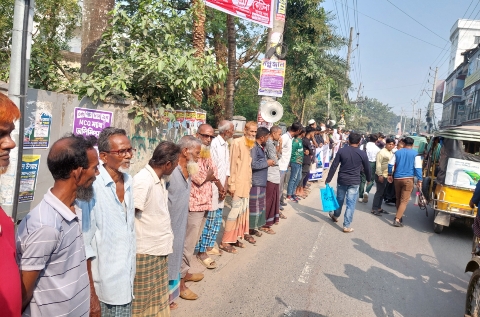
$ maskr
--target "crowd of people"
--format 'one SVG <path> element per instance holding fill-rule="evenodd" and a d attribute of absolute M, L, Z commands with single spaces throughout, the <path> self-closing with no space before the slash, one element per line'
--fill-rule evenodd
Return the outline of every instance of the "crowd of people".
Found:
<path fill-rule="evenodd" d="M 167 141 L 160 142 L 146 165 L 134 177 L 128 172 L 135 152 L 125 130 L 113 127 L 103 129 L 98 138 L 67 135 L 53 143 L 48 153 L 47 166 L 55 182 L 42 200 L 20 223 L 14 239 L 14 224 L 0 208 L 0 246 L 2 250 L 0 296 L 1 316 L 168 316 L 179 304 L 178 299 L 195 300 L 199 296 L 187 286 L 186 282 L 197 282 L 205 278 L 202 273 L 191 272 L 194 260 L 209 269 L 215 269 L 218 263 L 210 257 L 220 255 L 224 252 L 237 253 L 248 243 L 255 244 L 262 234 L 275 234 L 274 226 L 287 217 L 282 212 L 286 202 L 296 203 L 308 195 L 310 185 L 308 181 L 310 168 L 320 160 L 334 159 L 325 183 L 330 183 L 338 167 L 337 196 L 341 208 L 330 214 L 332 221 L 338 221 L 345 198 L 347 202 L 343 232 L 352 232 L 351 224 L 361 181 L 365 179 L 368 191 L 374 170 L 379 198 L 387 178 L 390 182 L 394 166 L 398 211 L 393 225 L 400 226 L 408 191 L 414 186 L 409 177 L 412 152 L 398 151 L 392 156 L 394 140 L 386 138 L 383 150 L 377 150 L 370 144 L 379 140 L 371 135 L 364 151 L 360 149 L 362 136 L 357 133 L 346 133 L 309 120 L 307 127 L 294 122 L 283 135 L 280 127 L 259 127 L 256 122 L 247 122 L 242 136 L 235 139 L 233 122 L 224 120 L 218 124 L 218 133 L 208 124 L 199 125 L 196 135 L 183 136 L 177 144 Z M 0 93 L 0 172 L 5 172 L 9 164 L 9 152 L 16 146 L 10 135 L 20 115 L 16 106 Z M 384 212 L 376 193 L 372 213 L 377 216 Z M 406 150 L 411 150 L 411 138 L 404 139 Z M 326 149 L 322 158 L 315 156 L 318 148 Z M 226 196 L 230 197 L 228 210 L 225 202 Z"/>

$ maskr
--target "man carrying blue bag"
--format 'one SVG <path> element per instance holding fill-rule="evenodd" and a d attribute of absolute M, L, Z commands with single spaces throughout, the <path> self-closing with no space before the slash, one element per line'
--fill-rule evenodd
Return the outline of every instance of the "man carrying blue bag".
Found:
<path fill-rule="evenodd" d="M 348 141 L 349 145 L 339 150 L 330 168 L 326 181 L 327 187 L 331 181 L 336 172 L 338 165 L 340 165 L 337 181 L 337 199 L 339 207 L 334 212 L 329 214 L 333 222 L 338 222 L 338 218 L 341 214 L 342 208 L 346 197 L 346 209 L 344 217 L 343 232 L 348 233 L 355 231 L 350 225 L 353 219 L 361 178 L 360 174 L 363 168 L 368 184 L 371 182 L 371 167 L 367 156 L 365 152 L 359 149 L 359 145 L 361 140 L 361 135 L 357 133 L 350 133 Z"/>

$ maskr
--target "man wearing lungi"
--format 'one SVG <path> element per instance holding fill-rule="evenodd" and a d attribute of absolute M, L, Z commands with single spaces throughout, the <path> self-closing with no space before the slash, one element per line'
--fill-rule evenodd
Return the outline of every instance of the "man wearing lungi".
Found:
<path fill-rule="evenodd" d="M 250 191 L 249 202 L 249 234 L 259 237 L 262 235 L 257 229 L 264 226 L 266 223 L 265 213 L 266 199 L 266 190 L 268 171 L 268 167 L 273 165 L 275 162 L 271 159 L 268 160 L 264 149 L 267 140 L 271 132 L 266 127 L 261 127 L 257 129 L 255 146 L 251 149 L 252 164 L 251 162 L 252 170 L 252 187 Z"/>
<path fill-rule="evenodd" d="M 155 149 L 152 157 L 147 165 L 135 175 L 133 179 L 135 215 L 135 224 L 137 248 L 136 253 L 136 274 L 134 282 L 134 299 L 132 305 L 132 315 L 140 317 L 155 316 L 170 316 L 168 278 L 168 264 L 167 255 L 173 252 L 173 235 L 168 205 L 167 177 L 172 174 L 178 163 L 180 148 L 172 142 L 163 141 Z"/>
<path fill-rule="evenodd" d="M 253 243 L 257 242 L 252 237 L 248 235 L 249 224 L 248 211 L 250 190 L 252 181 L 252 176 L 251 159 L 250 151 L 255 144 L 255 138 L 257 131 L 257 122 L 250 121 L 246 123 L 243 137 L 233 140 L 230 149 L 230 176 L 228 180 L 229 192 L 232 198 L 232 207 L 227 217 L 224 233 L 222 240 L 221 249 L 227 252 L 236 252 L 235 247 L 244 248 L 243 244 L 237 240 L 245 238 L 248 242 Z M 228 243 L 233 248 L 227 248 Z"/>

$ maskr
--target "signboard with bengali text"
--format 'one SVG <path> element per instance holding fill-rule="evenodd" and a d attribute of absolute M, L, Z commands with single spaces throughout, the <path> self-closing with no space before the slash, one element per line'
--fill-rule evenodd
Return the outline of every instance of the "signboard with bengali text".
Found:
<path fill-rule="evenodd" d="M 275 0 L 205 0 L 206 5 L 213 8 L 234 16 L 245 19 L 250 21 L 267 27 L 272 28 L 273 24 L 274 2 Z"/>

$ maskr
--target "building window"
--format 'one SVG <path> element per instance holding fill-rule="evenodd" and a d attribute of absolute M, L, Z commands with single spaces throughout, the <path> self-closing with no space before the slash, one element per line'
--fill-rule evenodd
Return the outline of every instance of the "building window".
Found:
<path fill-rule="evenodd" d="M 480 36 L 474 36 L 474 44 L 480 44 Z"/>
<path fill-rule="evenodd" d="M 469 120 L 472 120 L 480 118 L 480 91 L 478 90 L 476 91 L 475 92 L 474 97 L 468 117 Z"/>

